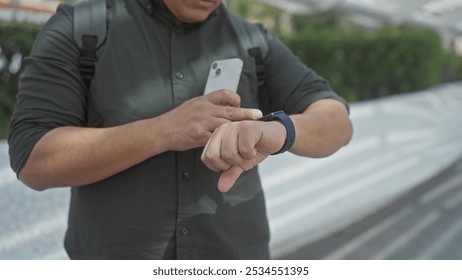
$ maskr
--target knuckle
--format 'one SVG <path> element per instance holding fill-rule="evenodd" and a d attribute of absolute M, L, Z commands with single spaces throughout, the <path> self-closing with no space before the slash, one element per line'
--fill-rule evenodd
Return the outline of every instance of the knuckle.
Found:
<path fill-rule="evenodd" d="M 201 157 L 202 162 L 209 168 L 214 171 L 219 171 L 218 164 L 215 157 L 208 153 L 204 153 Z"/>
<path fill-rule="evenodd" d="M 221 157 L 224 161 L 229 162 L 233 161 L 233 160 L 235 156 L 235 154 L 228 150 L 223 150 L 221 154 Z"/>
<path fill-rule="evenodd" d="M 246 146 L 245 147 L 241 147 L 240 151 L 239 151 L 243 158 L 247 159 L 248 160 L 254 158 L 256 155 L 256 150 L 250 147 Z"/>
<path fill-rule="evenodd" d="M 204 99 L 202 96 L 198 96 L 200 97 L 195 97 L 187 100 L 183 102 L 184 105 L 197 106 L 199 105 L 197 104 L 202 104 Z"/>
<path fill-rule="evenodd" d="M 205 154 L 202 154 L 201 158 L 204 162 L 209 163 L 211 163 L 213 161 L 213 157 L 208 153 L 203 153 Z"/>
<path fill-rule="evenodd" d="M 235 111 L 233 107 L 226 106 L 225 108 L 224 106 L 224 114 L 227 119 L 233 119 L 235 115 Z"/>
<path fill-rule="evenodd" d="M 207 108 L 208 103 L 206 102 L 202 102 L 201 100 L 197 100 L 194 104 L 194 108 L 193 109 L 197 112 L 204 112 L 209 108 Z"/>
<path fill-rule="evenodd" d="M 234 96 L 234 92 L 230 91 L 232 90 L 227 89 L 223 89 L 223 93 L 229 98 L 235 97 Z"/>

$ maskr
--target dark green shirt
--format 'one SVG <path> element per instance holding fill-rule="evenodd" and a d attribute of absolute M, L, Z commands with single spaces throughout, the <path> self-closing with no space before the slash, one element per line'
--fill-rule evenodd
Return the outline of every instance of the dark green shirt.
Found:
<path fill-rule="evenodd" d="M 242 98 L 242 107 L 260 108 L 254 59 L 243 46 L 244 36 L 236 29 L 236 25 L 251 25 L 232 15 L 223 4 L 204 23 L 178 26 L 161 1 L 132 1 L 114 0 L 109 12 L 109 26 L 106 43 L 99 53 L 99 59 L 88 97 L 86 88 L 78 69 L 79 50 L 72 38 L 72 6 L 62 5 L 42 30 L 35 42 L 31 55 L 25 61 L 26 67 L 20 81 L 17 105 L 12 119 L 9 137 L 11 165 L 16 172 L 20 171 L 37 141 L 46 133 L 57 127 L 71 126 L 111 127 L 160 115 L 178 106 L 189 99 L 203 94 L 209 68 L 213 60 L 238 57 L 245 62 L 237 93 Z M 218 173 L 211 172 L 200 160 L 202 149 L 195 149 L 183 152 L 168 152 L 158 155 L 114 176 L 94 184 L 72 189 L 68 229 L 64 244 L 72 259 L 269 259 L 269 231 L 264 199 L 257 168 L 243 174 L 229 193 L 224 194 L 217 190 Z M 266 95 L 271 111 L 282 110 L 289 114 L 300 113 L 314 101 L 324 98 L 340 99 L 331 89 L 326 81 L 304 65 L 274 36 L 262 29 L 268 44 L 268 51 L 264 59 L 267 75 Z"/>

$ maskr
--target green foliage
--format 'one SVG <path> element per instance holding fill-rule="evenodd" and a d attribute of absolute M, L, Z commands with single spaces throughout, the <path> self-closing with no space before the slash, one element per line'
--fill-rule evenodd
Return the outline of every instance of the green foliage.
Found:
<path fill-rule="evenodd" d="M 338 12 L 334 10 L 312 15 L 294 15 L 292 18 L 292 26 L 295 33 L 301 32 L 307 29 L 332 29 L 341 28 L 342 24 L 342 15 Z"/>
<path fill-rule="evenodd" d="M 462 56 L 456 54 L 452 52 L 450 52 L 445 58 L 445 63 L 444 80 L 447 81 L 458 81 L 462 80 Z"/>
<path fill-rule="evenodd" d="M 260 1 L 252 0 L 227 0 L 228 6 L 232 12 L 241 17 L 251 21 L 257 21 L 262 23 L 268 28 L 273 31 L 277 34 L 281 34 L 280 11 L 276 8 L 265 4 Z"/>
<path fill-rule="evenodd" d="M 250 9 L 251 11 L 251 6 L 255 6 L 256 2 L 255 0 L 230 0 L 226 1 L 228 3 L 228 7 L 235 13 L 244 18 L 248 18 L 251 14 Z"/>
<path fill-rule="evenodd" d="M 288 28 L 281 26 L 280 13 L 275 13 L 270 7 L 253 0 L 231 0 L 231 9 L 242 17 L 262 22 L 282 39 L 303 62 L 329 80 L 336 91 L 350 101 L 359 101 L 404 92 L 417 91 L 444 81 L 462 80 L 462 57 L 455 54 L 446 54 L 441 39 L 437 33 L 431 31 L 405 27 L 387 27 L 377 30 L 367 30 L 355 25 L 344 15 L 337 11 L 329 11 L 317 14 L 298 16 L 291 16 L 293 34 L 284 34 L 280 31 Z M 274 25 L 266 24 L 272 16 Z"/>
<path fill-rule="evenodd" d="M 40 26 L 36 25 L 21 23 L 8 23 L 0 21 L 0 46 L 2 49 L 2 54 L 6 55 L 7 59 L 11 58 L 12 52 L 19 50 L 26 57 L 30 52 L 34 40 L 39 31 Z M 11 75 L 4 70 L 0 77 L 0 139 L 4 138 L 7 133 L 9 118 L 13 110 L 20 72 L 15 74 Z"/>
<path fill-rule="evenodd" d="M 23 47 L 25 52 L 30 52 L 33 42 L 41 27 L 40 25 L 26 23 L 0 22 L 0 42 L 4 43 L 9 42 L 13 42 L 18 44 Z"/>
<path fill-rule="evenodd" d="M 445 54 L 440 37 L 435 32 L 409 28 L 389 28 L 380 29 L 372 34 L 367 34 L 358 30 L 346 31 L 335 29 L 305 29 L 287 41 L 288 45 L 302 61 L 330 80 L 334 88 L 347 99 L 351 101 L 363 100 L 403 92 L 416 91 L 434 85 L 441 80 L 444 67 Z"/>

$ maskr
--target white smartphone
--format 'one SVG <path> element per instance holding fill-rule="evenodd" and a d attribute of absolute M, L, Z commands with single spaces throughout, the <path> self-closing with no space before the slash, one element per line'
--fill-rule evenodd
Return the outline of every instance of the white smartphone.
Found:
<path fill-rule="evenodd" d="M 234 59 L 217 60 L 212 63 L 209 73 L 204 93 L 205 95 L 215 91 L 223 89 L 227 89 L 236 92 L 241 74 L 243 65 L 243 61 L 238 58 L 232 58 Z"/>

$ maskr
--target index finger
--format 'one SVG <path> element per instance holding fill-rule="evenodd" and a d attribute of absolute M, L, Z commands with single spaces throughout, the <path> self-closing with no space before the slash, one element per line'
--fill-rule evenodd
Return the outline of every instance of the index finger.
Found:
<path fill-rule="evenodd" d="M 217 117 L 226 119 L 232 121 L 254 120 L 259 120 L 262 116 L 262 112 L 258 109 L 237 108 L 228 106 L 219 106 L 214 114 Z"/>

